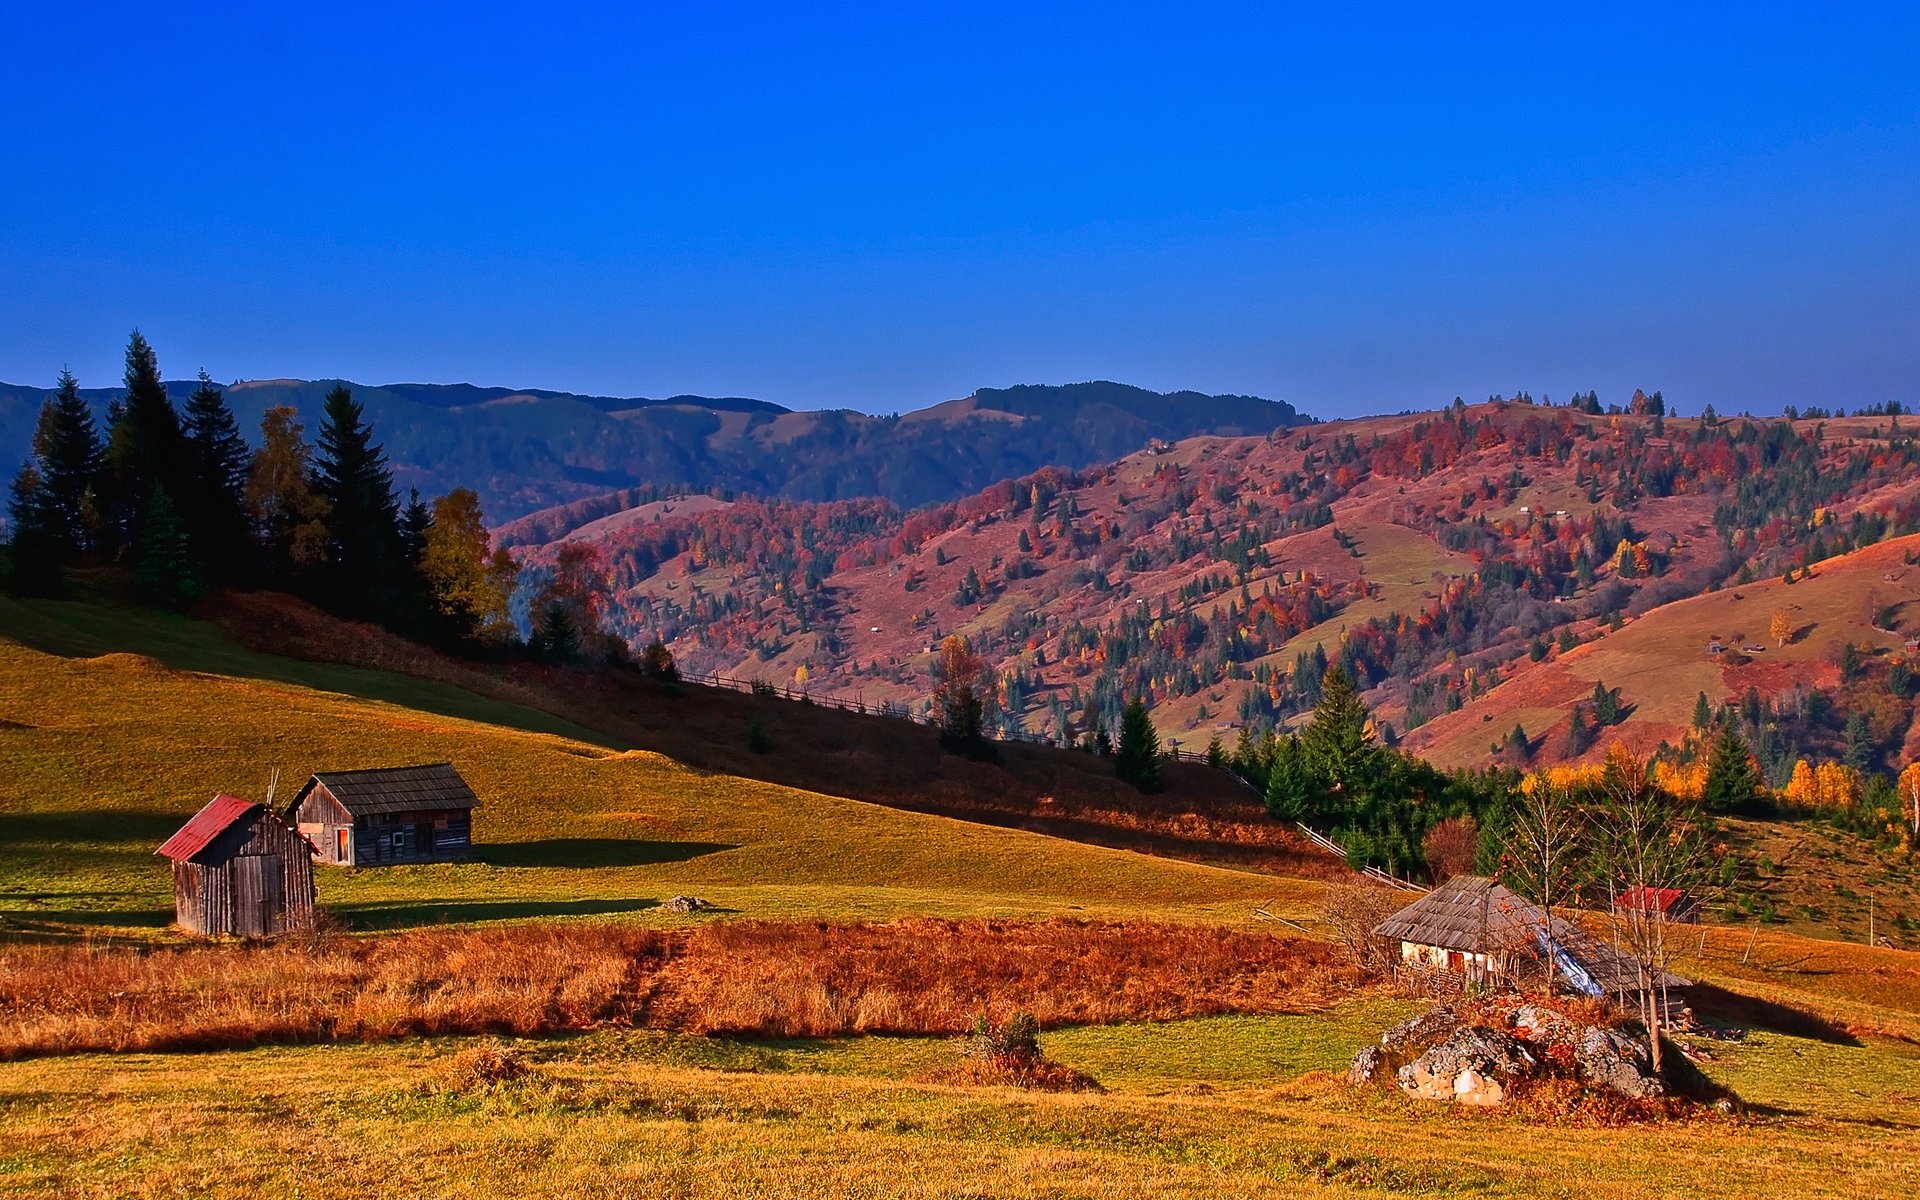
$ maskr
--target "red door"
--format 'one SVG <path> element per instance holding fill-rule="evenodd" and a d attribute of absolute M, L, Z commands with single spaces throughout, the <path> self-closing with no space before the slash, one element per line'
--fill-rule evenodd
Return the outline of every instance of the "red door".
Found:
<path fill-rule="evenodd" d="M 342 863 L 349 862 L 349 831 L 343 828 L 336 831 L 337 846 L 336 851 L 336 861 Z"/>

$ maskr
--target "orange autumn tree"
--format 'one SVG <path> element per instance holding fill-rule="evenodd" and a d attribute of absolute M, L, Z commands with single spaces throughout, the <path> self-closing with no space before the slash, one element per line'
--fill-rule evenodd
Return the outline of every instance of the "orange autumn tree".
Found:
<path fill-rule="evenodd" d="M 1769 633 L 1779 646 L 1784 647 L 1794 638 L 1795 628 L 1791 615 L 1785 608 L 1774 610 L 1770 620 Z"/>

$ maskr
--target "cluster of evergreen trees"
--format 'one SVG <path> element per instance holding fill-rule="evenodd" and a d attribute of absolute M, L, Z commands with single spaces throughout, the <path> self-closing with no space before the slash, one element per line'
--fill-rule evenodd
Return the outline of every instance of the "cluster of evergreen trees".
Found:
<path fill-rule="evenodd" d="M 403 507 L 396 494 L 389 465 L 360 406 L 344 386 L 326 395 L 317 443 L 309 444 L 294 409 L 279 406 L 265 412 L 258 449 L 248 447 L 222 390 L 205 374 L 181 411 L 168 397 L 153 346 L 136 330 L 126 347 L 124 393 L 110 404 L 103 431 L 69 372 L 40 411 L 29 460 L 11 483 L 9 579 L 17 589 L 51 595 L 64 587 L 63 568 L 93 562 L 127 566 L 139 599 L 176 608 L 221 588 L 274 588 L 304 596 L 337 613 L 443 643 L 506 643 L 515 637 L 508 603 L 519 569 L 510 554 L 492 547 L 476 494 L 459 488 L 427 505 L 415 493 Z"/>

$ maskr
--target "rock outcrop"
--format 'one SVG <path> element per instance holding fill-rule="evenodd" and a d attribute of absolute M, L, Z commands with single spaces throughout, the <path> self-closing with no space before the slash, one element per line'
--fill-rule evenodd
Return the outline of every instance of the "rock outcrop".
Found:
<path fill-rule="evenodd" d="M 1527 1081 L 1557 1076 L 1633 1099 L 1649 1099 L 1665 1094 L 1665 1085 L 1654 1075 L 1645 1045 L 1619 1030 L 1580 1022 L 1545 1004 L 1497 1002 L 1438 1007 L 1385 1030 L 1378 1044 L 1361 1049 L 1349 1067 L 1348 1078 L 1354 1085 L 1382 1085 L 1390 1080 L 1405 1093 L 1419 1098 L 1487 1107 L 1503 1104 Z"/>

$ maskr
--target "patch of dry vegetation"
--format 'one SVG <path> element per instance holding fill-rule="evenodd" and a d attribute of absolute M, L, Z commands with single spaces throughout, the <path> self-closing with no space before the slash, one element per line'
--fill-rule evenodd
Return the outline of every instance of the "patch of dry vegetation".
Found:
<path fill-rule="evenodd" d="M 702 1033 L 785 1036 L 873 1032 L 949 1034 L 965 1028 L 970 1014 L 1029 1010 L 1044 1024 L 1094 1024 L 1215 1014 L 1301 1012 L 1324 1005 L 1348 988 L 1353 978 L 1324 944 L 1206 927 L 1056 920 L 1029 923 L 916 919 L 873 925 L 754 922 L 675 932 L 616 925 L 560 924 L 412 932 L 390 936 L 146 951 L 69 946 L 17 946 L 0 950 L 0 1058 L 101 1051 L 198 1050 L 276 1042 L 363 1041 L 418 1035 L 491 1033 L 521 1035 L 628 1025 Z"/>

